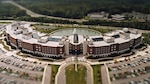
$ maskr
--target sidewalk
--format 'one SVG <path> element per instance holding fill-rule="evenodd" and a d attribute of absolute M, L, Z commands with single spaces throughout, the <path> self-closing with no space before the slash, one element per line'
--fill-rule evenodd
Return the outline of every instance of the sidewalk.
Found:
<path fill-rule="evenodd" d="M 44 69 L 43 77 L 42 82 L 42 84 L 51 84 L 51 74 L 52 70 L 50 66 L 47 64 Z"/>

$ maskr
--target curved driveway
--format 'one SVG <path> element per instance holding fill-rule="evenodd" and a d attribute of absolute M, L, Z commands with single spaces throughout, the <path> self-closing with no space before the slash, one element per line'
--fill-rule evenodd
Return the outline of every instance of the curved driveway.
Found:
<path fill-rule="evenodd" d="M 70 65 L 75 64 L 74 62 L 69 62 L 71 63 L 65 63 L 60 66 L 57 74 L 55 78 L 55 84 L 66 84 L 66 79 L 65 68 Z M 86 80 L 87 84 L 93 84 L 93 70 L 91 66 L 90 65 L 90 64 L 83 62 L 79 62 L 76 64 L 79 64 L 84 65 L 87 69 L 87 79 L 86 77 L 87 81 Z"/>

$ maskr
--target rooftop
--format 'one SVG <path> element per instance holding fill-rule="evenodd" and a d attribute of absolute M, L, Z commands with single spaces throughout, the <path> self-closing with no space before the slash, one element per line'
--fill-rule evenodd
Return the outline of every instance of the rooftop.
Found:
<path fill-rule="evenodd" d="M 13 28 L 11 25 L 7 26 L 7 30 L 6 32 L 10 34 L 11 34 L 12 37 L 18 39 L 23 40 L 21 41 L 27 42 L 31 44 L 38 44 L 48 46 L 55 46 L 53 47 L 59 46 L 63 46 L 62 43 L 66 40 L 69 40 L 71 44 L 77 45 L 82 43 L 87 39 L 86 41 L 89 41 L 89 45 L 92 46 L 98 47 L 99 46 L 106 46 L 116 43 L 120 44 L 126 42 L 128 42 L 133 39 L 137 39 L 137 38 L 141 37 L 141 34 L 136 31 L 138 30 L 130 30 L 127 28 L 122 29 L 124 30 L 117 30 L 112 32 L 106 33 L 102 35 L 99 33 L 100 34 L 93 36 L 95 35 L 90 36 L 89 34 L 89 36 L 81 35 L 76 34 L 76 32 L 79 30 L 74 29 L 74 34 L 69 35 L 65 37 L 62 35 L 58 35 L 60 36 L 56 35 L 56 36 L 52 34 L 51 35 L 47 35 L 43 33 L 38 32 L 34 30 L 31 29 L 29 24 L 23 24 L 24 28 L 27 28 L 30 33 L 31 35 L 32 33 L 32 38 L 28 39 L 23 39 L 22 36 L 23 34 L 19 32 L 18 34 L 14 34 L 14 33 L 15 32 L 10 29 Z M 62 41 L 61 45 L 60 45 L 59 41 Z M 40 41 L 38 40 L 41 39 Z M 64 38 L 65 40 L 63 40 Z"/>
<path fill-rule="evenodd" d="M 10 34 L 11 34 L 11 35 L 13 38 L 23 40 L 21 41 L 26 42 L 32 44 L 39 44 L 45 46 L 51 46 L 55 47 L 59 46 L 63 46 L 64 45 L 60 45 L 59 42 L 51 39 L 52 40 L 45 42 L 47 43 L 42 43 L 38 42 L 39 37 L 41 39 L 46 39 L 49 37 L 47 36 L 46 35 L 46 34 L 38 32 L 35 32 L 35 31 L 31 29 L 29 24 L 25 24 L 24 27 L 28 29 L 29 32 L 32 32 L 33 37 L 32 38 L 27 40 L 28 39 L 23 39 L 22 36 L 23 38 L 23 34 L 15 34 L 13 33 L 15 32 L 10 29 L 13 28 L 11 25 L 7 26 L 7 28 L 6 32 Z M 57 37 L 58 39 L 58 36 L 51 36 L 52 39 L 53 37 L 53 39 Z M 59 36 L 59 39 L 56 40 L 58 40 L 63 37 Z M 33 38 L 36 37 L 38 38 Z"/>

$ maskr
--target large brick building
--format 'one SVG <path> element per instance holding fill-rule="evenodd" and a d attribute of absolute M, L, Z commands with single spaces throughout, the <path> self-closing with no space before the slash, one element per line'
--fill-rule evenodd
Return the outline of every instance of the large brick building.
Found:
<path fill-rule="evenodd" d="M 78 54 L 86 55 L 94 57 L 105 57 L 109 56 L 113 54 L 118 54 L 123 53 L 132 49 L 133 49 L 141 44 L 142 38 L 141 34 L 136 30 L 135 29 L 131 30 L 127 29 L 129 28 L 125 28 L 122 30 L 118 30 L 108 33 L 102 34 L 104 35 L 90 36 L 78 35 L 77 33 L 71 34 L 73 35 L 63 36 L 59 36 L 49 35 L 37 32 L 38 31 L 33 30 L 30 28 L 30 24 L 20 23 L 14 23 L 11 25 L 7 26 L 6 30 L 7 36 L 7 41 L 10 42 L 10 45 L 22 50 L 23 51 L 28 53 L 35 54 L 45 57 L 63 57 L 63 56 L 72 54 L 75 55 L 80 55 Z"/>

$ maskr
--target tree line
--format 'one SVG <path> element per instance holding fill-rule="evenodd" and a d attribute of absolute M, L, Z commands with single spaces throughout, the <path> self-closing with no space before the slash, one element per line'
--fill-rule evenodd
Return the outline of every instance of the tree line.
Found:
<path fill-rule="evenodd" d="M 58 19 L 54 19 L 43 17 L 34 17 L 26 16 L 22 16 L 24 17 L 20 17 L 14 20 L 28 21 L 35 22 L 49 23 L 63 24 L 79 24 L 77 22 L 73 21 L 66 20 Z"/>
<path fill-rule="evenodd" d="M 124 27 L 133 28 L 146 30 L 150 30 L 150 22 L 141 22 L 135 21 L 131 22 L 131 21 L 122 22 L 108 21 L 102 20 L 104 21 L 100 20 L 90 20 L 85 22 L 84 22 L 81 24 L 88 25 L 96 25 L 107 26 L 120 27 Z"/>
<path fill-rule="evenodd" d="M 36 3 L 35 0 L 13 0 L 20 4 L 35 12 L 46 15 L 56 16 L 60 17 L 71 18 L 84 18 L 88 13 L 95 12 L 99 12 L 104 11 L 109 13 L 110 14 L 118 14 L 126 12 L 130 12 L 135 11 L 143 13 L 150 13 L 150 9 L 149 4 L 150 4 L 150 0 L 36 0 Z"/>
<path fill-rule="evenodd" d="M 29 21 L 37 22 L 48 23 L 64 24 L 74 24 L 89 25 L 93 25 L 98 26 L 96 25 L 102 26 L 106 26 L 119 27 L 123 27 L 132 28 L 146 30 L 150 30 L 150 22 L 140 22 L 136 21 L 132 22 L 131 21 L 119 22 L 112 21 L 98 20 L 91 20 L 79 23 L 74 21 L 65 20 L 57 19 L 52 19 L 44 17 L 37 17 L 23 16 L 24 17 L 20 17 L 13 20 Z"/>
<path fill-rule="evenodd" d="M 150 45 L 150 33 L 143 33 L 144 39 L 143 38 L 143 43 L 148 44 Z"/>
<path fill-rule="evenodd" d="M 24 16 L 27 16 L 26 12 L 24 10 L 20 10 L 20 9 L 10 4 L 4 3 L 6 4 L 0 3 L 0 19 L 13 19 Z"/>

